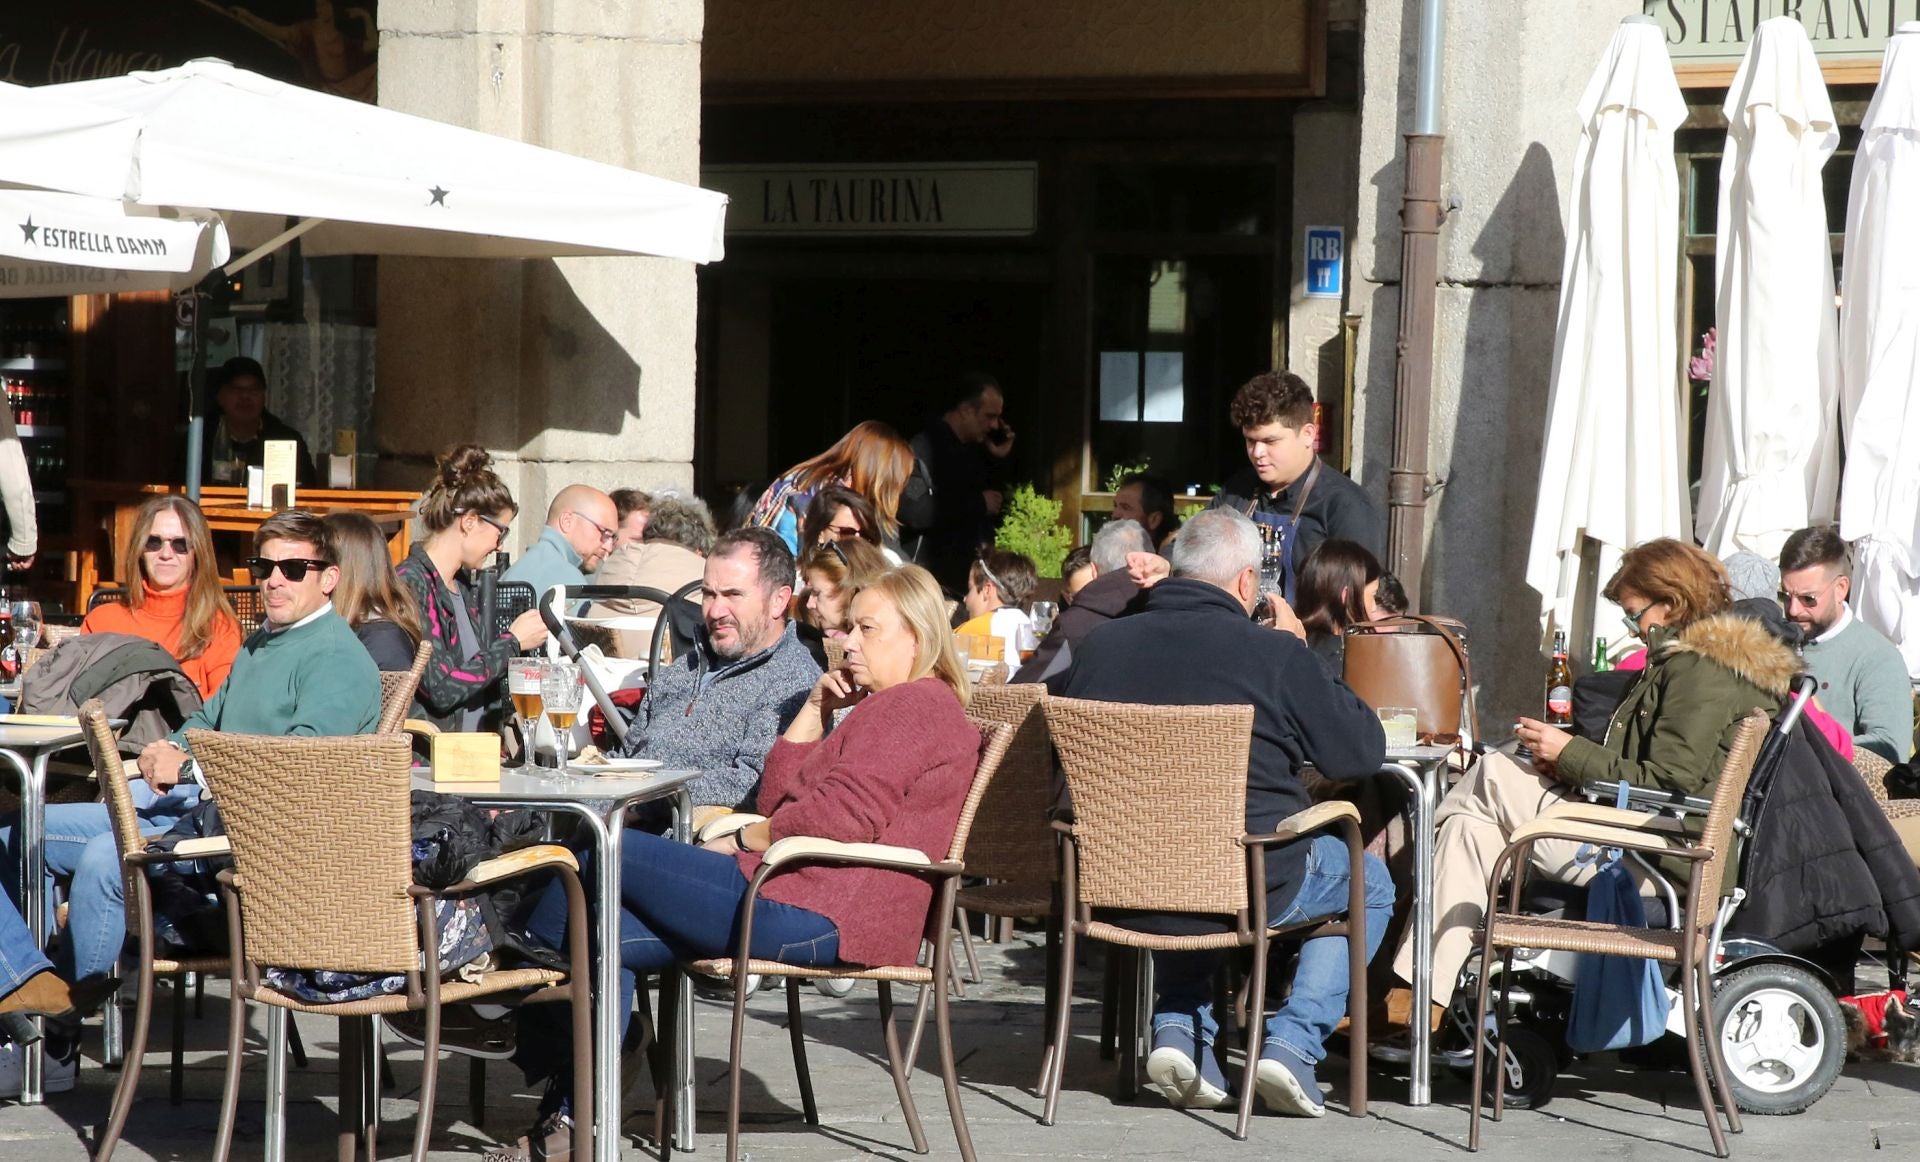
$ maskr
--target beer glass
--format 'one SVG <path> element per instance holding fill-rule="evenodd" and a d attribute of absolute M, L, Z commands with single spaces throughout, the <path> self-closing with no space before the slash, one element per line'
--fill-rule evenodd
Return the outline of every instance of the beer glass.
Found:
<path fill-rule="evenodd" d="M 543 713 L 542 680 L 542 668 L 540 662 L 517 660 L 509 664 L 508 677 L 509 692 L 522 739 L 522 759 L 519 770 L 531 771 L 537 768 L 534 740 L 534 728 Z"/>
<path fill-rule="evenodd" d="M 579 666 L 564 662 L 549 662 L 542 668 L 540 685 L 544 712 L 556 735 L 556 773 L 564 772 L 573 753 L 571 732 L 576 723 L 581 699 L 580 694 L 583 685 Z"/>
<path fill-rule="evenodd" d="M 1050 631 L 1057 615 L 1057 604 L 1051 601 L 1041 600 L 1032 602 L 1030 616 L 1033 630 L 1037 638 L 1044 639 Z"/>

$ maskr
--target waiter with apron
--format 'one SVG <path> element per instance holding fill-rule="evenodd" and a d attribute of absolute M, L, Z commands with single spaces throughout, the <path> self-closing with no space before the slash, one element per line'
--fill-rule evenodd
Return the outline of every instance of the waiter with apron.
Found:
<path fill-rule="evenodd" d="M 1318 460 L 1314 397 L 1305 381 L 1291 372 L 1275 371 L 1256 376 L 1237 391 L 1230 407 L 1231 420 L 1243 434 L 1249 465 L 1228 481 L 1209 507 L 1237 509 L 1256 523 L 1263 540 L 1262 589 L 1294 602 L 1298 567 L 1321 541 L 1331 538 L 1350 539 L 1383 558 L 1386 522 L 1370 497 L 1349 478 Z"/>

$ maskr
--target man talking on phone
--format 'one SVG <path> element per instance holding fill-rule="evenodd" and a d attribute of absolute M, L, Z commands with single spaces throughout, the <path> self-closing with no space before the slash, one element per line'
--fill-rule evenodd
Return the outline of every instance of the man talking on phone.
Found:
<path fill-rule="evenodd" d="M 930 522 L 912 530 L 923 539 L 916 561 L 929 569 L 951 597 L 965 592 L 970 565 L 981 545 L 991 543 L 1005 499 L 1000 479 L 1002 469 L 1014 446 L 1015 432 L 1005 419 L 1005 399 L 997 379 L 983 372 L 969 372 L 956 379 L 946 412 L 910 442 L 916 459 L 916 474 L 931 483 Z"/>

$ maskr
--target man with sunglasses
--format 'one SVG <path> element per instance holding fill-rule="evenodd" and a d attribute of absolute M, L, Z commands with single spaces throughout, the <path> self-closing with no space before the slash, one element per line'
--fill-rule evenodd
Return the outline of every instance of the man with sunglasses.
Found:
<path fill-rule="evenodd" d="M 265 520 L 254 537 L 254 556 L 246 562 L 264 598 L 265 621 L 242 645 L 225 684 L 169 737 L 149 744 L 138 757 L 138 779 L 131 788 L 144 833 L 163 833 L 197 804 L 203 791 L 185 738 L 190 729 L 282 736 L 338 736 L 370 732 L 378 722 L 381 680 L 370 655 L 346 622 L 332 609 L 331 594 L 340 576 L 329 531 L 317 514 L 294 508 Z M 92 983 L 112 973 L 125 940 L 124 892 L 119 855 L 104 803 L 59 805 L 48 810 L 46 854 L 49 875 L 70 876 L 66 938 L 55 965 L 74 984 Z M 49 1076 L 71 1086 L 73 1063 L 65 1038 L 55 1038 Z"/>
<path fill-rule="evenodd" d="M 579 484 L 564 487 L 550 504 L 541 537 L 501 576 L 503 581 L 529 583 L 541 598 L 555 585 L 582 586 L 616 545 L 621 520 L 615 502 L 607 493 Z"/>
<path fill-rule="evenodd" d="M 1786 540 L 1780 559 L 1780 599 L 1790 620 L 1800 627 L 1804 640 L 1802 651 L 1805 667 L 1819 681 L 1817 703 L 1853 735 L 1855 747 L 1870 750 L 1893 762 L 1903 762 L 1913 754 L 1912 690 L 1905 663 L 1897 647 L 1872 627 L 1855 617 L 1847 602 L 1851 586 L 1847 545 L 1833 525 L 1801 529 Z"/>

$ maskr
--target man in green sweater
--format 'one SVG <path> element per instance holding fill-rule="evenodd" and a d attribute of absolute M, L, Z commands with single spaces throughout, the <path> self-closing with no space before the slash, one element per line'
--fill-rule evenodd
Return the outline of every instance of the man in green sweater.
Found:
<path fill-rule="evenodd" d="M 1911 682 L 1899 649 L 1872 627 L 1856 618 L 1847 604 L 1850 588 L 1847 546 L 1833 525 L 1801 529 L 1786 540 L 1780 559 L 1781 595 L 1788 617 L 1801 627 L 1805 640 L 1802 652 L 1805 665 L 1818 681 L 1817 704 L 1852 733 L 1856 747 L 1872 751 L 1893 762 L 1903 762 L 1913 754 L 1913 710 Z"/>
<path fill-rule="evenodd" d="M 373 731 L 380 713 L 380 679 L 370 655 L 330 601 L 339 576 L 329 532 L 316 514 L 291 509 L 266 520 L 255 535 L 255 557 L 248 562 L 264 598 L 266 623 L 245 641 L 225 684 L 168 739 L 158 740 L 142 750 L 131 788 L 144 833 L 159 834 L 192 808 L 201 792 L 183 737 L 189 728 L 282 736 L 349 735 Z M 75 804 L 48 808 L 48 872 L 70 876 L 68 925 L 56 966 L 70 982 L 100 979 L 113 970 L 125 940 L 123 884 L 115 839 L 104 804 Z M 77 1040 L 56 1028 L 47 1062 L 45 1090 L 58 1093 L 73 1087 Z M 18 1054 L 0 1054 L 0 1098 L 19 1091 Z"/>

